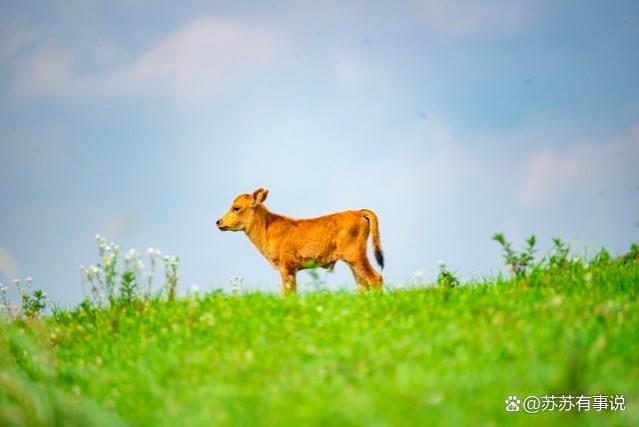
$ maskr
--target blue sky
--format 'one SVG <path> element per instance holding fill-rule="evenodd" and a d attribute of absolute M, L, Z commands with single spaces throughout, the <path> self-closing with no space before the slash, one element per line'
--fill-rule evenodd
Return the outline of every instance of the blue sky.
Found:
<path fill-rule="evenodd" d="M 266 205 L 274 211 L 301 218 L 352 208 L 369 208 L 378 212 L 387 265 L 384 275 L 389 282 L 404 281 L 419 269 L 434 280 L 440 258 L 465 278 L 493 274 L 501 268 L 500 252 L 490 236 L 500 230 L 518 243 L 535 232 L 545 250 L 552 236 L 564 237 L 579 249 L 605 246 L 619 253 L 639 238 L 639 6 L 636 2 L 427 0 L 411 2 L 179 2 L 134 0 L 106 2 L 79 0 L 61 2 L 3 1 L 0 30 L 0 283 L 29 275 L 56 300 L 77 301 L 81 296 L 78 266 L 97 262 L 94 234 L 100 233 L 128 248 L 156 247 L 181 257 L 180 274 L 184 289 L 194 283 L 205 289 L 227 285 L 233 276 L 242 275 L 250 286 L 277 291 L 278 276 L 242 234 L 217 232 L 213 222 L 225 212 L 234 196 L 262 186 L 271 189 Z M 354 285 L 346 266 L 327 278 L 330 286 Z"/>

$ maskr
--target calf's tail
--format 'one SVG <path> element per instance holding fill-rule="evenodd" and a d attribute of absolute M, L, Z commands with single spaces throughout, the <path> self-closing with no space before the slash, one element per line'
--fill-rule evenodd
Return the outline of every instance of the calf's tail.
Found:
<path fill-rule="evenodd" d="M 376 214 L 372 210 L 364 209 L 360 211 L 364 217 L 369 221 L 372 237 L 375 258 L 377 262 L 382 269 L 384 268 L 384 257 L 381 245 L 379 230 L 378 225 L 378 219 Z"/>

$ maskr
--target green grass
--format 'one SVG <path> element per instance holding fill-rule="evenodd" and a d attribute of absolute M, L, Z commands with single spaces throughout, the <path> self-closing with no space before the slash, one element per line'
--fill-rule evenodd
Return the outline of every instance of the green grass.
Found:
<path fill-rule="evenodd" d="M 561 269 L 532 273 L 528 279 L 470 284 L 456 288 L 439 287 L 368 294 L 318 292 L 287 298 L 257 293 L 237 296 L 214 294 L 171 301 L 138 302 L 124 307 L 104 309 L 80 308 L 44 318 L 3 324 L 0 334 L 0 425 L 131 425 L 135 426 L 288 425 L 364 425 L 368 426 L 441 425 L 639 425 L 639 262 L 612 263 L 597 267 L 578 264 Z M 591 394 L 625 394 L 625 412 L 548 413 L 534 415 L 504 412 L 504 400 L 508 395 Z"/>

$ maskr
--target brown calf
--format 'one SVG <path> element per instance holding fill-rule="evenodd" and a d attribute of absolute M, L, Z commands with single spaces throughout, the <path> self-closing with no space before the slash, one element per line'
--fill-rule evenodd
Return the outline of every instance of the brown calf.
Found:
<path fill-rule="evenodd" d="M 358 290 L 382 288 L 382 276 L 374 270 L 367 256 L 367 242 L 370 231 L 372 235 L 375 257 L 379 265 L 383 268 L 384 262 L 376 214 L 369 210 L 345 211 L 310 219 L 295 219 L 270 212 L 263 203 L 268 194 L 268 190 L 261 188 L 250 194 L 242 194 L 234 200 L 229 210 L 216 224 L 221 231 L 243 231 L 258 249 L 281 275 L 282 280 L 281 293 L 285 295 L 296 291 L 296 271 L 313 266 L 332 269 L 337 261 L 345 261 L 349 266 L 354 276 Z"/>

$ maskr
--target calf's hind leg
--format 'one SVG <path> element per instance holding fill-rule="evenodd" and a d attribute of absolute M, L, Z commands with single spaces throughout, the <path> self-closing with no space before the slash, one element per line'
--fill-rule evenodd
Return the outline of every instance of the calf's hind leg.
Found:
<path fill-rule="evenodd" d="M 359 260 L 347 261 L 353 273 L 357 286 L 358 290 L 377 289 L 381 289 L 383 285 L 383 278 L 371 265 L 367 258 L 363 258 Z"/>
<path fill-rule="evenodd" d="M 349 266 L 351 270 L 356 284 L 356 288 L 358 292 L 363 292 L 367 290 L 368 289 L 368 285 L 362 276 L 360 276 L 353 266 L 349 264 Z"/>

